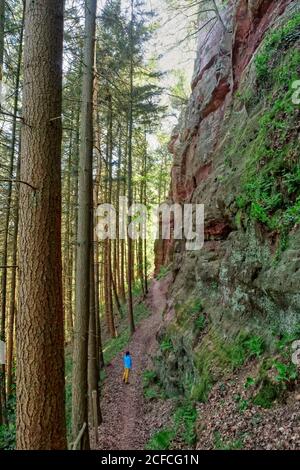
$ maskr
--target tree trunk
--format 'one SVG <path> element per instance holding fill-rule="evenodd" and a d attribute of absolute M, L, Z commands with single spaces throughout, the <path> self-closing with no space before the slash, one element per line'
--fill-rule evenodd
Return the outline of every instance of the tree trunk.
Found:
<path fill-rule="evenodd" d="M 61 239 L 61 121 L 63 20 L 63 3 L 59 0 L 41 1 L 27 0 L 26 5 L 23 104 L 23 121 L 21 151 L 21 180 L 31 184 L 35 189 L 20 183 L 19 267 L 19 310 L 17 320 L 17 449 L 25 450 L 54 449 L 67 449 L 64 404 L 64 346 L 62 286 Z"/>
<path fill-rule="evenodd" d="M 112 337 L 116 337 L 116 331 L 114 319 L 113 305 L 112 288 L 112 269 L 111 248 L 112 244 L 110 239 L 108 237 L 105 241 L 106 253 L 105 267 L 106 273 L 107 304 L 107 316 L 109 332 Z M 110 203 L 112 202 L 112 150 L 113 152 L 112 144 L 113 140 L 112 131 L 112 98 L 110 93 L 108 93 L 108 124 L 107 147 L 108 178 L 108 197 L 107 202 Z"/>
<path fill-rule="evenodd" d="M 14 334 L 15 319 L 16 305 L 15 299 L 16 291 L 16 269 L 13 270 L 11 282 L 10 301 L 9 319 L 7 341 L 7 374 L 6 372 L 7 380 L 7 397 L 11 396 L 12 389 L 12 385 L 13 377 L 12 378 L 13 365 Z M 18 201 L 19 199 L 19 184 L 16 189 L 17 190 L 16 199 L 16 205 L 14 217 L 13 242 L 13 247 L 12 266 L 17 266 L 17 243 L 18 237 L 19 215 Z M 16 177 L 17 181 L 20 179 L 20 147 L 19 150 L 19 156 L 18 160 Z"/>
<path fill-rule="evenodd" d="M 128 144 L 128 207 L 130 208 L 133 202 L 132 191 L 132 147 L 133 125 L 133 0 L 131 0 L 131 12 L 130 35 L 130 85 L 129 108 L 129 121 Z M 133 279 L 133 252 L 132 239 L 128 234 L 128 274 L 128 318 L 131 335 L 135 330 L 133 310 L 132 285 Z M 131 215 L 128 218 L 128 226 L 131 222 Z"/>
<path fill-rule="evenodd" d="M 72 215 L 71 204 L 71 182 L 72 162 L 73 140 L 73 132 L 71 128 L 70 134 L 68 162 L 66 194 L 66 216 L 65 239 L 65 260 L 64 267 L 65 287 L 64 291 L 65 295 L 65 309 L 66 323 L 65 327 L 66 333 L 66 340 L 72 343 L 73 339 L 73 326 L 72 291 L 73 260 L 73 252 L 71 244 L 72 237 L 71 230 L 71 219 Z M 71 115 L 71 125 L 73 125 L 73 109 Z"/>
<path fill-rule="evenodd" d="M 147 142 L 146 131 L 145 133 L 145 143 L 144 164 L 144 169 L 143 174 L 144 178 L 143 193 L 143 202 L 146 207 L 147 205 Z M 144 279 L 145 293 L 147 296 L 148 290 L 148 285 L 147 260 L 147 241 L 145 236 L 144 243 Z"/>
<path fill-rule="evenodd" d="M 5 26 L 5 0 L 0 0 L 0 110 L 1 108 L 2 88 L 3 72 L 4 52 L 4 46 Z"/>
<path fill-rule="evenodd" d="M 93 70 L 95 43 L 96 0 L 87 0 L 85 6 L 85 39 L 83 60 L 84 64 L 82 90 L 81 133 L 79 164 L 79 183 L 77 245 L 76 292 L 76 309 L 74 335 L 73 370 L 72 399 L 72 413 L 73 439 L 75 440 L 84 423 L 88 424 L 88 386 L 87 377 L 88 341 L 90 298 L 91 243 L 91 230 L 93 223 L 93 180 L 92 176 L 93 140 Z M 88 425 L 81 441 L 81 450 L 89 449 Z"/>
<path fill-rule="evenodd" d="M 88 383 L 89 393 L 90 415 L 93 416 L 93 406 L 92 397 L 93 391 L 97 391 L 97 398 L 96 402 L 97 410 L 96 409 L 97 417 L 97 423 L 101 424 L 102 419 L 101 415 L 100 406 L 98 385 L 100 378 L 99 362 L 97 355 L 97 345 L 96 336 L 97 332 L 96 327 L 95 292 L 94 253 L 94 247 L 92 242 L 91 247 L 90 279 L 90 308 L 89 327 L 88 350 Z M 93 232 L 91 229 L 91 237 Z"/>
<path fill-rule="evenodd" d="M 2 94 L 2 87 L 3 71 L 4 51 L 4 47 L 5 21 L 5 0 L 0 0 L 0 108 L 1 110 Z M 4 366 L 0 366 L 0 425 L 3 424 L 4 419 L 5 415 L 5 385 L 4 387 L 5 381 L 5 370 Z M 6 333 L 1 331 L 2 326 L 0 323 L 0 340 L 2 340 L 1 335 Z M 2 323 L 2 318 L 1 321 Z"/>

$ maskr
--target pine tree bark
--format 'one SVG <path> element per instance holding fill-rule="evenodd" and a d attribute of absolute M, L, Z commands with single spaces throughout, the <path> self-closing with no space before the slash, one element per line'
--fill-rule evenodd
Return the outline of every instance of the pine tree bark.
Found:
<path fill-rule="evenodd" d="M 10 291 L 10 301 L 8 327 L 7 342 L 7 369 L 6 373 L 7 383 L 7 396 L 11 395 L 12 379 L 13 347 L 15 317 L 16 301 L 15 303 L 16 288 L 16 269 L 14 269 L 12 273 Z M 14 104 L 14 109 L 13 114 L 14 114 L 12 131 L 11 154 L 11 160 L 13 166 L 15 157 L 15 149 L 17 137 L 17 129 L 16 116 L 18 112 L 19 100 L 20 77 L 23 51 L 23 39 L 25 15 L 25 1 L 24 3 L 22 21 L 19 42 L 18 61 L 17 65 Z M 16 199 L 16 206 L 13 217 L 13 230 L 12 245 L 13 243 L 12 252 L 12 266 L 17 266 L 17 240 L 18 236 L 19 214 L 18 202 L 19 196 L 19 184 L 15 187 Z M 17 165 L 16 180 L 20 181 L 20 141 L 19 146 Z"/>
<path fill-rule="evenodd" d="M 93 416 L 92 394 L 95 390 L 97 393 L 97 399 L 96 403 L 97 409 L 97 421 L 100 425 L 102 420 L 101 414 L 100 407 L 100 396 L 99 392 L 98 385 L 100 378 L 100 373 L 98 357 L 97 346 L 96 312 L 95 305 L 96 298 L 95 297 L 95 282 L 94 259 L 94 247 L 92 242 L 91 245 L 91 252 L 90 275 L 90 306 L 89 327 L 88 350 L 88 381 L 89 397 L 90 415 Z"/>
<path fill-rule="evenodd" d="M 2 88 L 3 72 L 4 52 L 4 45 L 5 25 L 5 0 L 0 0 L 0 109 L 1 107 L 1 101 L 2 95 L 1 97 Z"/>
<path fill-rule="evenodd" d="M 21 151 L 21 180 L 31 184 L 36 190 L 24 184 L 20 185 L 19 265 L 19 310 L 17 320 L 17 449 L 24 450 L 53 449 L 66 449 L 66 439 L 64 397 L 64 347 L 62 287 L 61 235 L 61 133 L 62 67 L 63 25 L 63 3 L 59 0 L 39 0 L 28 0 L 26 4 L 25 23 L 23 108 L 23 121 Z"/>
<path fill-rule="evenodd" d="M 91 229 L 93 222 L 92 208 L 93 204 L 93 180 L 92 176 L 93 140 L 93 69 L 95 45 L 96 0 L 87 0 L 85 4 L 85 39 L 83 61 L 82 102 L 81 114 L 79 170 L 78 203 L 77 255 L 76 282 L 76 308 L 74 333 L 72 401 L 72 415 L 73 439 L 75 440 L 84 423 L 88 424 L 88 385 L 87 376 L 88 354 L 88 336 L 90 312 L 90 292 L 91 248 Z M 89 449 L 88 425 L 81 441 L 81 450 Z"/>
<path fill-rule="evenodd" d="M 147 296 L 148 292 L 148 281 L 147 262 L 148 264 L 147 255 L 147 241 L 145 237 L 144 242 L 144 279 L 145 293 Z M 145 151 L 144 158 L 144 179 L 143 196 L 143 200 L 145 207 L 147 204 L 147 146 Z M 146 146 L 147 144 L 147 139 L 146 141 Z M 146 140 L 146 136 L 145 134 L 145 138 Z"/>
<path fill-rule="evenodd" d="M 1 110 L 2 90 L 3 69 L 4 53 L 4 39 L 5 27 L 4 23 L 5 17 L 5 0 L 0 0 L 0 108 Z M 4 389 L 5 375 L 5 371 L 4 366 L 0 366 L 0 421 L 0 425 L 3 424 L 5 417 L 5 411 L 4 407 L 5 403 L 5 394 Z M 0 323 L 0 340 L 2 339 L 1 336 L 6 333 L 1 331 L 2 327 Z"/>
<path fill-rule="evenodd" d="M 73 130 L 71 129 L 70 133 L 67 176 L 67 180 L 66 191 L 67 195 L 66 200 L 66 216 L 65 239 L 65 257 L 64 261 L 65 285 L 64 293 L 65 303 L 65 320 L 66 340 L 72 343 L 73 339 L 73 320 L 72 297 L 72 285 L 73 263 L 73 252 L 71 244 L 72 237 L 71 228 L 71 220 L 72 216 L 71 203 L 71 180 L 72 164 L 73 142 Z M 71 115 L 71 123 L 73 123 L 73 109 Z"/>
<path fill-rule="evenodd" d="M 113 299 L 112 295 L 113 291 L 112 278 L 112 269 L 111 248 L 112 244 L 110 239 L 108 237 L 105 241 L 105 265 L 106 287 L 107 292 L 106 294 L 107 304 L 106 308 L 107 314 L 107 319 L 108 327 L 111 337 L 116 337 L 116 331 L 114 318 L 113 305 Z M 112 200 L 112 158 L 113 146 L 112 123 L 113 118 L 112 113 L 112 98 L 110 93 L 108 91 L 108 117 L 107 122 L 108 126 L 107 143 L 107 150 L 108 180 L 107 203 L 111 204 Z"/>
<path fill-rule="evenodd" d="M 14 333 L 16 310 L 16 284 L 17 278 L 16 273 L 16 269 L 14 269 L 12 275 L 11 281 L 10 296 L 9 321 L 8 323 L 7 346 L 7 355 L 6 368 L 7 366 L 6 375 L 7 380 L 6 389 L 6 394 L 9 399 L 12 391 L 13 375 L 13 361 L 14 339 Z M 12 266 L 17 266 L 17 248 L 19 220 L 19 209 L 18 205 L 19 195 L 19 183 L 16 189 L 16 206 L 14 214 L 14 225 L 12 241 L 13 241 L 12 253 Z M 16 178 L 18 182 L 20 179 L 20 147 L 18 160 Z"/>
<path fill-rule="evenodd" d="M 129 109 L 129 119 L 128 126 L 129 124 L 128 139 L 128 208 L 130 208 L 133 202 L 132 183 L 132 149 L 133 127 L 133 57 L 133 20 L 134 22 L 133 13 L 133 0 L 131 0 L 131 11 L 130 34 L 130 72 Z M 133 305 L 132 288 L 134 273 L 133 274 L 134 266 L 134 257 L 132 240 L 129 234 L 127 238 L 128 248 L 128 269 L 127 273 L 128 277 L 128 320 L 131 334 L 135 333 L 135 328 L 133 310 Z M 128 226 L 131 222 L 131 215 L 128 218 Z"/>

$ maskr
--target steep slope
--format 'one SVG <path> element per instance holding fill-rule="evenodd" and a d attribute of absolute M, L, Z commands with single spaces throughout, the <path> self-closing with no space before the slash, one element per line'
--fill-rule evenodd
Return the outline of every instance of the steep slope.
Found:
<path fill-rule="evenodd" d="M 182 204 L 188 202 L 205 204 L 205 245 L 200 251 L 186 251 L 183 241 L 159 242 L 156 247 L 157 273 L 162 264 L 171 264 L 173 283 L 169 293 L 169 306 L 158 339 L 169 344 L 156 359 L 156 367 L 162 384 L 169 395 L 180 393 L 196 403 L 209 400 L 212 387 L 234 377 L 242 367 L 249 366 L 254 375 L 245 386 L 247 395 L 244 407 L 268 408 L 282 405 L 292 393 L 297 394 L 297 368 L 291 361 L 293 340 L 300 339 L 300 229 L 300 189 L 299 128 L 300 106 L 293 102 L 293 83 L 300 78 L 300 6 L 298 1 L 278 0 L 238 0 L 230 2 L 224 15 L 227 32 L 218 24 L 209 34 L 201 32 L 190 101 L 184 116 L 172 135 L 170 149 L 174 156 L 170 201 Z M 300 445 L 298 426 L 296 442 Z M 198 426 L 205 429 L 205 422 Z M 218 425 L 211 432 L 218 432 Z"/>

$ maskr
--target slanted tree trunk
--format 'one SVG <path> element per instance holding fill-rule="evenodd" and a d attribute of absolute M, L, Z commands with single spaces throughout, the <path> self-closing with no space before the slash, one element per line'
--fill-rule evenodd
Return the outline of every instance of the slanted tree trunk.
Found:
<path fill-rule="evenodd" d="M 88 336 L 90 312 L 90 287 L 91 253 L 91 229 L 93 222 L 92 208 L 93 204 L 93 180 L 92 176 L 93 138 L 93 70 L 95 43 L 95 31 L 96 9 L 97 0 L 87 0 L 85 4 L 85 39 L 83 61 L 82 104 L 81 113 L 79 171 L 78 223 L 77 236 L 76 301 L 76 307 L 74 333 L 73 372 L 72 397 L 72 415 L 73 439 L 75 440 L 84 423 L 88 424 L 88 383 L 87 379 L 88 351 Z M 81 449 L 89 449 L 88 425 L 81 441 Z"/>
<path fill-rule="evenodd" d="M 24 450 L 51 449 L 66 449 L 66 438 L 64 398 L 64 344 L 62 288 L 61 235 L 61 127 L 63 19 L 63 3 L 59 0 L 38 0 L 26 1 L 25 26 L 23 107 L 23 120 L 21 151 L 21 170 L 20 179 L 30 184 L 35 189 L 20 183 L 19 259 L 19 310 L 17 320 L 17 414 L 16 431 L 17 449 Z"/>

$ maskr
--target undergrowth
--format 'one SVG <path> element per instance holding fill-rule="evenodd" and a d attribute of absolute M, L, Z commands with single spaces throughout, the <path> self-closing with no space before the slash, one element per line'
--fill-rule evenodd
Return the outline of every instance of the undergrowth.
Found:
<path fill-rule="evenodd" d="M 145 448 L 149 450 L 166 450 L 170 449 L 173 441 L 178 439 L 191 449 L 196 444 L 196 428 L 197 412 L 193 403 L 186 401 L 183 402 L 179 402 L 172 418 L 172 424 L 167 428 L 165 428 L 153 434 Z"/>

